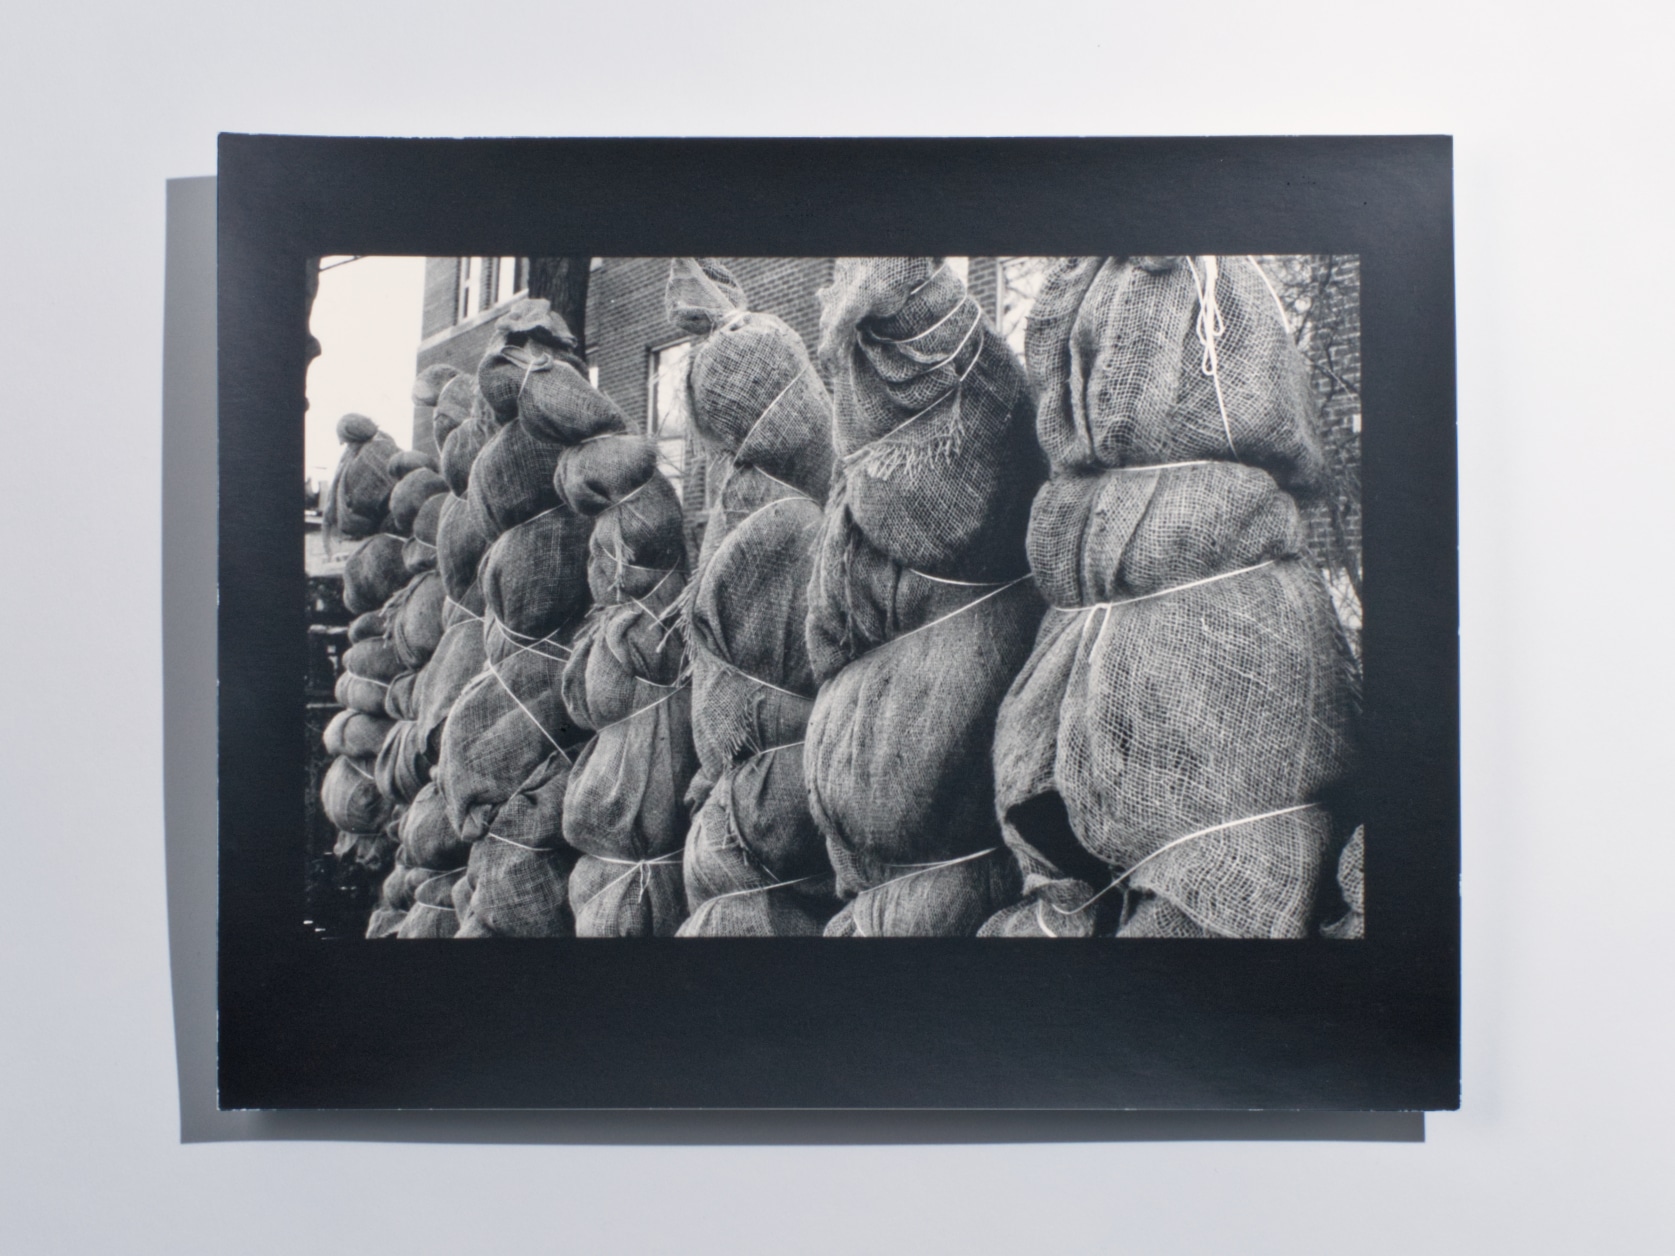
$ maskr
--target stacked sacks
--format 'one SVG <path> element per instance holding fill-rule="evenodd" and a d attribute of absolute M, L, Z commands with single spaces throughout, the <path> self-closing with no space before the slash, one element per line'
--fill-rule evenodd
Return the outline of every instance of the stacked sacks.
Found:
<path fill-rule="evenodd" d="M 822 357 L 836 372 L 835 438 L 841 470 L 827 506 L 808 595 L 807 643 L 814 677 L 822 684 L 808 724 L 806 754 L 810 805 L 827 844 L 845 907 L 826 927 L 827 936 L 970 935 L 1017 894 L 1017 873 L 1002 847 L 994 817 L 990 753 L 996 710 L 1026 657 L 1042 612 L 1023 546 L 1029 501 L 1046 473 L 1034 435 L 1034 407 L 1022 368 L 953 271 L 933 259 L 840 259 L 832 286 L 822 292 Z"/>
<path fill-rule="evenodd" d="M 391 685 L 386 705 L 397 720 L 382 746 L 374 774 L 386 794 L 406 802 L 395 822 L 397 844 L 394 863 L 368 927 L 368 936 L 453 936 L 458 921 L 438 895 L 461 877 L 469 850 L 448 819 L 444 797 L 432 777 L 439 754 L 441 730 L 454 699 L 485 662 L 481 615 L 449 600 L 438 560 L 444 512 L 453 498 L 429 479 L 413 522 L 412 536 L 404 542 L 403 557 L 411 582 L 379 612 L 377 628 L 410 670 Z M 476 386 L 470 377 L 428 375 L 431 391 L 458 379 L 450 394 L 453 406 L 470 414 Z M 410 452 L 391 460 L 392 471 L 405 462 L 406 475 L 399 485 L 440 463 L 429 455 Z M 438 417 L 444 447 L 459 421 L 444 425 Z M 427 375 L 415 385 L 415 401 L 426 399 Z M 464 473 L 479 444 L 454 463 Z M 435 879 L 420 907 L 419 888 Z"/>
<path fill-rule="evenodd" d="M 722 475 L 709 509 L 700 566 L 736 525 L 772 500 L 799 495 L 823 505 L 832 475 L 831 401 L 800 336 L 775 315 L 749 311 L 741 288 L 727 269 L 714 259 L 677 258 L 672 263 L 665 297 L 669 317 L 680 330 L 699 337 L 692 350 L 686 379 L 689 418 Z"/>
<path fill-rule="evenodd" d="M 353 540 L 367 537 L 381 530 L 385 522 L 394 481 L 388 470 L 389 460 L 399 452 L 393 439 L 380 431 L 372 419 L 356 414 L 342 416 L 337 426 L 337 434 L 344 448 L 332 481 L 327 489 L 322 514 L 323 530 L 327 540 L 339 535 Z"/>
<path fill-rule="evenodd" d="M 1356 678 L 1327 589 L 1307 555 L 1294 492 L 1314 492 L 1325 473 L 1302 360 L 1266 279 L 1250 258 L 1067 259 L 1048 275 L 1029 324 L 1026 350 L 1041 396 L 1039 433 L 1054 470 L 1031 511 L 1029 550 L 1038 583 L 1051 604 L 1031 658 L 1002 706 L 994 750 L 998 809 L 1009 844 L 1025 876 L 1026 898 L 983 928 L 995 936 L 1295 937 L 1306 934 L 1335 821 L 1325 801 L 1352 769 Z"/>
<path fill-rule="evenodd" d="M 824 840 L 810 813 L 805 776 L 805 736 L 816 689 L 803 627 L 822 511 L 799 494 L 772 501 L 737 526 L 711 553 L 700 574 L 688 621 L 693 682 L 693 733 L 701 768 L 691 794 L 700 805 L 686 841 L 684 867 L 691 918 L 680 930 L 683 936 L 818 935 L 838 906 Z"/>
<path fill-rule="evenodd" d="M 805 645 L 806 594 L 821 511 L 832 474 L 831 401 L 800 337 L 777 317 L 749 311 L 744 294 L 730 273 L 714 259 L 675 259 L 665 296 L 671 320 L 696 336 L 687 377 L 689 416 L 723 474 L 711 508 L 688 610 L 693 735 L 700 766 L 688 796 L 695 814 L 685 845 L 683 872 L 690 919 L 680 927 L 681 936 L 817 935 L 836 907 L 832 870 L 808 807 L 803 759 L 804 735 L 815 687 Z"/>
<path fill-rule="evenodd" d="M 685 916 L 680 862 L 687 817 L 685 795 L 696 765 L 690 726 L 691 696 L 684 669 L 684 642 L 677 618 L 685 588 L 681 509 L 674 488 L 655 468 L 656 447 L 643 438 L 611 435 L 589 439 L 561 456 L 555 481 L 565 508 L 594 521 L 588 548 L 587 580 L 595 605 L 577 636 L 562 682 L 565 705 L 574 723 L 593 732 L 570 773 L 562 814 L 563 839 L 582 855 L 567 881 L 577 936 L 669 936 Z"/>
<path fill-rule="evenodd" d="M 581 734 L 566 710 L 561 686 L 573 636 L 589 605 L 588 543 L 593 521 L 560 502 L 555 478 L 563 452 L 589 438 L 623 432 L 627 426 L 617 408 L 589 385 L 572 336 L 545 301 L 521 301 L 502 318 L 476 378 L 482 402 L 447 432 L 441 469 L 455 496 L 443 509 L 437 563 L 446 593 L 464 615 L 482 615 L 483 666 L 456 694 L 438 735 L 436 777 L 448 820 L 470 850 L 466 875 L 452 886 L 459 936 L 555 936 L 572 931 L 567 892 L 568 853 L 560 849 L 564 799 Z M 459 381 L 442 389 L 437 412 L 439 431 Z"/>
<path fill-rule="evenodd" d="M 400 536 L 381 533 L 366 540 L 345 564 L 344 602 L 356 615 L 334 695 L 344 708 L 326 729 L 323 738 L 327 751 L 337 757 L 322 784 L 322 805 L 340 834 L 336 849 L 339 858 L 351 856 L 376 871 L 385 868 L 395 842 L 390 831 L 422 781 L 410 782 L 393 769 L 399 758 L 391 749 L 401 736 L 402 697 L 438 636 L 439 594 L 425 587 L 426 575 L 409 572 L 405 560 L 407 543 Z M 375 435 L 364 439 L 333 487 L 338 500 L 345 500 L 356 483 L 365 483 L 363 461 L 380 438 Z M 398 452 L 385 457 L 386 477 L 407 456 Z M 416 517 L 423 499 L 415 488 L 406 492 Z M 399 491 L 414 477 L 432 474 L 419 467 L 396 485 Z"/>

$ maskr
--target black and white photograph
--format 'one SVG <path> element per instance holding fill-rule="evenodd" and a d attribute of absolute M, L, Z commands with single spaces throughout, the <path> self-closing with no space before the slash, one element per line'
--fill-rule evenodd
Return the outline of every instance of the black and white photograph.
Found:
<path fill-rule="evenodd" d="M 218 189 L 219 659 L 218 1103 L 222 1109 L 412 1107 L 1233 1107 L 1361 1110 L 1450 1105 L 1457 1095 L 1457 791 L 1446 140 L 420 141 L 224 136 Z M 502 188 L 466 201 L 428 196 L 439 187 Z"/>
<path fill-rule="evenodd" d="M 326 939 L 711 938 L 1249 939 L 1350 941 L 1364 936 L 1363 850 L 1381 839 L 1361 815 L 1360 257 L 1324 253 L 1243 255 L 755 257 L 325 256 L 306 260 L 310 297 L 303 512 L 308 589 L 306 926 Z"/>

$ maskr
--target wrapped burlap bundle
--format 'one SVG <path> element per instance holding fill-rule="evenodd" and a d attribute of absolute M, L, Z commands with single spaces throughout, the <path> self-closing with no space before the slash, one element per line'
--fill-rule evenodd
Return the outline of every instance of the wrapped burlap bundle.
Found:
<path fill-rule="evenodd" d="M 380 608 L 357 615 L 347 628 L 349 644 L 355 644 L 372 637 L 380 637 L 386 634 L 387 628 Z"/>
<path fill-rule="evenodd" d="M 439 645 L 443 632 L 444 589 L 439 574 L 425 571 L 416 576 L 385 603 L 384 614 L 388 625 L 387 640 L 405 670 L 414 671 L 424 667 Z"/>
<path fill-rule="evenodd" d="M 472 468 L 483 450 L 495 437 L 499 427 L 490 416 L 482 413 L 470 413 L 459 426 L 451 430 L 441 448 L 441 472 L 452 494 L 461 498 L 468 494 Z"/>
<path fill-rule="evenodd" d="M 371 536 L 384 525 L 394 480 L 388 469 L 389 460 L 399 452 L 393 439 L 381 432 L 371 419 L 355 414 L 342 416 L 337 426 L 337 435 L 344 448 L 332 480 L 325 493 L 322 514 L 323 531 L 328 544 L 337 535 L 352 539 Z"/>
<path fill-rule="evenodd" d="M 415 516 L 411 537 L 404 541 L 402 555 L 404 565 L 410 576 L 436 569 L 438 560 L 437 542 L 442 510 L 453 495 L 444 493 L 428 498 Z"/>
<path fill-rule="evenodd" d="M 321 786 L 321 801 L 326 816 L 333 826 L 342 832 L 355 833 L 368 833 L 380 830 L 389 818 L 392 804 L 378 789 L 373 774 L 373 760 L 339 756 L 328 769 Z"/>
<path fill-rule="evenodd" d="M 758 485 L 738 484 L 736 492 L 752 491 L 765 504 L 768 483 L 823 504 L 832 472 L 831 401 L 799 335 L 775 315 L 749 311 L 745 294 L 728 270 L 716 259 L 677 258 L 671 263 L 665 306 L 676 327 L 700 337 L 693 346 L 686 380 L 690 420 L 732 480 L 734 472 L 750 469 Z M 741 501 L 711 519 L 710 529 L 720 528 L 716 541 L 750 509 Z"/>
<path fill-rule="evenodd" d="M 408 575 L 403 558 L 403 540 L 393 535 L 381 534 L 369 538 L 347 559 L 344 569 L 344 603 L 346 608 L 357 615 L 379 609 L 390 596 L 407 582 Z"/>
<path fill-rule="evenodd" d="M 345 709 L 339 712 L 327 725 L 322 734 L 322 741 L 327 753 L 335 757 L 345 755 L 355 758 L 366 759 L 375 757 L 393 723 L 390 719 L 374 714 Z"/>
<path fill-rule="evenodd" d="M 501 534 L 487 550 L 478 568 L 490 649 L 497 648 L 501 636 L 515 644 L 533 644 L 574 623 L 589 604 L 588 564 L 591 521 L 556 504 L 548 511 Z"/>
<path fill-rule="evenodd" d="M 857 924 L 868 936 L 933 934 L 956 925 L 967 936 L 1017 893 L 1017 877 L 1006 860 L 980 858 L 1002 846 L 995 819 L 991 755 L 997 709 L 1013 678 L 1027 660 L 1042 607 L 1027 576 L 990 589 L 968 589 L 960 606 L 905 631 L 846 665 L 822 686 L 809 719 L 806 754 L 811 811 L 824 834 L 843 898 L 889 886 L 888 892 L 871 896 Z"/>
<path fill-rule="evenodd" d="M 442 871 L 464 866 L 471 846 L 459 837 L 448 817 L 445 798 L 436 784 L 432 781 L 421 789 L 404 812 L 398 824 L 397 834 L 400 844 L 398 859 L 410 867 Z"/>
<path fill-rule="evenodd" d="M 495 325 L 495 333 L 475 376 L 482 396 L 495 418 L 503 424 L 523 418 L 533 438 L 552 444 L 573 445 L 601 433 L 626 431 L 626 424 L 615 404 L 588 383 L 586 363 L 576 352 L 577 343 L 564 322 L 545 299 L 525 299 L 515 303 Z"/>
<path fill-rule="evenodd" d="M 494 524 L 478 505 L 469 499 L 450 495 L 444 500 L 439 521 L 437 547 L 437 566 L 447 597 L 479 614 L 482 608 L 482 597 L 478 577 L 482 559 L 499 534 Z"/>
<path fill-rule="evenodd" d="M 1323 801 L 1353 770 L 1358 677 L 1321 575 L 1308 558 L 1296 503 L 1274 478 L 1302 487 L 1314 484 L 1324 468 L 1306 396 L 1296 392 L 1301 361 L 1262 274 L 1249 259 L 1144 259 L 1066 262 L 1050 280 L 1027 333 L 1032 366 L 1042 390 L 1041 436 L 1058 470 L 1033 507 L 1029 547 L 1038 582 L 1055 606 L 1001 711 L 995 743 L 997 809 L 1026 883 L 1025 901 L 984 928 L 990 934 L 1287 937 L 1306 935 L 1334 825 Z"/>
<path fill-rule="evenodd" d="M 376 757 L 374 769 L 374 778 L 380 791 L 388 798 L 399 804 L 411 803 L 430 779 L 432 764 L 417 724 L 412 719 L 400 719 L 393 724 Z"/>
<path fill-rule="evenodd" d="M 453 899 L 454 885 L 465 875 L 464 868 L 433 874 L 415 889 L 413 905 L 394 935 L 402 939 L 444 939 L 454 937 L 460 926 Z"/>
<path fill-rule="evenodd" d="M 474 373 L 465 373 L 448 368 L 454 372 L 436 388 L 433 418 L 433 437 L 438 453 L 438 467 L 449 480 L 451 491 L 463 494 L 464 484 L 455 485 L 446 465 L 446 446 L 452 435 L 470 420 L 486 412 L 486 405 L 482 401 Z M 470 457 L 464 461 L 464 469 L 468 472 Z"/>
<path fill-rule="evenodd" d="M 1034 437 L 1034 408 L 1022 368 L 957 276 L 936 258 L 840 259 L 822 299 L 822 357 L 836 372 L 834 432 L 841 470 L 827 507 L 808 595 L 807 646 L 821 688 L 810 716 L 804 752 L 811 812 L 824 836 L 844 909 L 826 926 L 828 936 L 969 936 L 1018 893 L 1019 874 L 1004 851 L 993 813 L 991 746 L 997 706 L 1029 653 L 1043 607 L 1028 575 L 1024 538 L 1029 501 L 1047 472 Z"/>
<path fill-rule="evenodd" d="M 660 936 L 672 932 L 680 917 L 642 909 L 641 889 L 653 906 L 674 900 L 649 883 L 679 882 L 680 866 L 666 857 L 679 852 L 687 821 L 685 794 L 697 763 L 690 732 L 690 695 L 684 672 L 684 644 L 677 617 L 684 589 L 682 523 L 678 500 L 648 454 L 649 441 L 604 436 L 567 451 L 555 474 L 564 499 L 593 516 L 594 528 L 588 551 L 589 585 L 600 599 L 574 640 L 574 652 L 564 674 L 564 700 L 573 720 L 594 733 L 575 760 L 562 819 L 565 842 L 608 867 L 646 866 L 632 881 L 633 902 L 610 890 L 590 896 L 588 910 L 577 917 L 578 936 L 634 936 L 643 927 Z M 627 917 L 610 914 L 620 906 Z"/>
<path fill-rule="evenodd" d="M 1048 271 L 1027 325 L 1026 351 L 1040 398 L 1038 427 L 1041 444 L 1056 469 L 1082 470 L 1216 458 L 1262 467 L 1293 492 L 1319 487 L 1327 468 L 1313 413 L 1307 365 L 1294 343 L 1283 310 L 1257 263 L 1250 257 L 1191 257 L 1065 258 Z"/>
<path fill-rule="evenodd" d="M 956 274 L 933 258 L 838 259 L 832 285 L 821 292 L 821 357 L 835 372 L 834 434 L 849 517 L 870 543 L 892 559 L 931 575 L 976 581 L 1001 581 L 1023 573 L 1022 545 L 1029 505 L 1047 470 L 1035 438 L 1035 408 L 1023 367 Z"/>
<path fill-rule="evenodd" d="M 471 846 L 468 870 L 462 885 L 470 887 L 462 902 L 456 885 L 456 902 L 459 906 L 460 925 L 457 938 L 504 937 L 571 937 L 575 927 L 569 904 L 568 879 L 576 855 L 561 844 L 532 848 L 491 834 Z"/>
<path fill-rule="evenodd" d="M 801 627 L 821 514 L 813 502 L 796 494 L 774 501 L 734 529 L 714 551 L 698 576 L 689 621 L 693 684 L 693 732 L 701 767 L 690 794 L 700 807 L 686 836 L 684 866 L 687 899 L 694 916 L 681 930 L 683 936 L 752 936 L 818 933 L 836 908 L 833 876 L 822 835 L 809 811 L 803 741 L 816 687 Z"/>
<path fill-rule="evenodd" d="M 399 489 L 404 478 L 423 468 L 432 473 L 439 473 L 440 467 L 439 457 L 436 453 L 413 449 L 411 450 L 400 450 L 390 458 L 387 464 L 387 470 Z M 395 513 L 394 506 L 395 491 L 392 489 L 392 517 Z M 447 491 L 445 480 L 441 491 Z"/>
<path fill-rule="evenodd" d="M 391 492 L 389 502 L 389 527 L 396 534 L 410 536 L 419 511 L 430 498 L 449 491 L 447 481 L 434 469 L 422 465 L 406 473 L 395 485 Z M 395 466 L 406 454 L 398 454 L 391 462 Z"/>

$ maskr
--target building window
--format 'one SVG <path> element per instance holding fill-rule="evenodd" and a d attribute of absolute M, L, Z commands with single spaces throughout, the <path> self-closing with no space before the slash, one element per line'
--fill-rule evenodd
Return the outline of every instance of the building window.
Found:
<path fill-rule="evenodd" d="M 679 493 L 682 487 L 688 449 L 688 426 L 686 376 L 693 344 L 691 339 L 652 349 L 649 355 L 647 434 L 657 445 L 659 468 Z"/>
<path fill-rule="evenodd" d="M 1024 353 L 1028 317 L 1038 296 L 1046 267 L 1052 259 L 1037 257 L 997 257 L 998 327 L 1001 335 L 1020 356 Z"/>
<path fill-rule="evenodd" d="M 456 323 L 468 320 L 474 313 L 474 301 L 473 278 L 478 269 L 476 265 L 479 259 L 468 257 L 459 259 L 456 295 Z"/>
<path fill-rule="evenodd" d="M 455 323 L 465 322 L 489 308 L 510 301 L 527 286 L 527 265 L 524 259 L 513 257 L 467 257 L 458 259 L 455 311 Z"/>

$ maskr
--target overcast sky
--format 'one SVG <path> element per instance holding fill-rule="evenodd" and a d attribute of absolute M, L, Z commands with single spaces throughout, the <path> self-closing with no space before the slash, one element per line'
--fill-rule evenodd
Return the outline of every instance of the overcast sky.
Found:
<path fill-rule="evenodd" d="M 329 479 L 341 451 L 334 429 L 342 415 L 353 412 L 369 416 L 403 448 L 410 447 L 412 432 L 412 391 L 422 320 L 424 259 L 420 257 L 364 257 L 340 266 L 341 258 L 325 258 L 310 325 L 323 350 L 310 366 L 306 385 L 310 406 L 306 419 L 305 475 L 322 484 Z"/>

